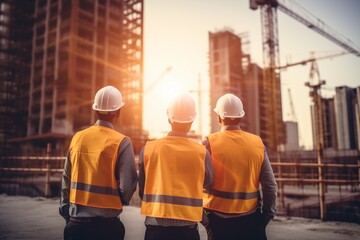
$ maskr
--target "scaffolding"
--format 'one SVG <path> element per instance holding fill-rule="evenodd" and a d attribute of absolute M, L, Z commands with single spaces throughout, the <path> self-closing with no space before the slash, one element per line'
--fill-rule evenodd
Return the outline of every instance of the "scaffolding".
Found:
<path fill-rule="evenodd" d="M 27 95 L 28 83 L 26 80 L 30 70 L 31 47 L 32 32 L 34 1 L 6 0 L 0 0 L 0 91 L 0 157 L 9 154 L 13 154 L 16 150 L 15 146 L 9 141 L 10 138 L 19 137 L 25 133 L 25 117 L 27 109 L 25 105 L 27 102 Z"/>
<path fill-rule="evenodd" d="M 26 1 L 33 4 L 33 9 L 27 8 L 22 5 L 17 6 L 18 11 L 22 10 L 27 14 L 33 16 L 35 20 L 32 24 L 23 26 L 32 35 L 27 39 L 30 44 L 29 49 L 29 69 L 22 78 L 26 80 L 27 88 L 21 95 L 26 101 L 25 111 L 21 119 L 27 119 L 26 124 L 20 124 L 27 132 L 22 134 L 9 134 L 9 138 L 16 138 L 14 142 L 22 142 L 23 151 L 36 148 L 46 149 L 48 143 L 52 143 L 53 148 L 62 154 L 66 151 L 71 136 L 77 131 L 92 125 L 95 120 L 95 114 L 91 107 L 94 96 L 97 90 L 106 85 L 113 85 L 121 91 L 126 105 L 122 110 L 121 117 L 116 125 L 118 129 L 127 135 L 134 141 L 135 153 L 139 151 L 147 136 L 142 130 L 143 45 L 143 0 L 128 0 L 124 1 L 108 0 L 39 0 L 37 1 Z M 20 73 L 22 68 L 12 59 L 8 59 L 8 63 L 18 67 Z M 11 17 L 17 20 L 21 14 L 11 14 Z M 8 88 L 7 93 L 13 93 Z M 11 122 L 12 118 L 5 121 Z"/>

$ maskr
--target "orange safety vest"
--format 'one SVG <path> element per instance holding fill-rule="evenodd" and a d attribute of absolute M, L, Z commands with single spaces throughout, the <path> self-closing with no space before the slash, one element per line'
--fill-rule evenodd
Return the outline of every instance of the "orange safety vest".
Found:
<path fill-rule="evenodd" d="M 145 146 L 143 161 L 146 180 L 145 179 L 144 193 L 141 208 L 141 214 L 152 217 L 165 218 L 194 221 L 200 221 L 202 218 L 202 194 L 205 171 L 205 162 L 206 148 L 200 144 L 184 137 L 169 136 L 156 140 L 147 142 Z"/>
<path fill-rule="evenodd" d="M 240 214 L 249 212 L 253 210 L 257 207 L 259 194 L 259 178 L 264 156 L 264 146 L 262 140 L 258 136 L 239 130 L 225 130 L 209 135 L 208 138 L 210 144 L 212 159 L 212 163 L 214 171 L 214 180 L 212 190 L 208 193 L 204 193 L 204 208 L 225 213 L 235 213 Z"/>
<path fill-rule="evenodd" d="M 101 208 L 122 209 L 122 204 L 120 198 L 118 186 L 115 176 L 115 172 L 118 149 L 125 136 L 118 132 L 110 128 L 101 126 L 92 126 L 75 134 L 70 145 L 70 159 L 72 167 L 71 174 L 70 202 L 81 205 Z"/>

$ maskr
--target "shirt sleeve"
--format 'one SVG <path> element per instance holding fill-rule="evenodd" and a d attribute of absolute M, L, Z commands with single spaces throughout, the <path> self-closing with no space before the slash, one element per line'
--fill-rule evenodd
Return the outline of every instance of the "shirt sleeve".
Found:
<path fill-rule="evenodd" d="M 145 177 L 144 162 L 143 158 L 144 154 L 144 147 L 143 147 L 140 152 L 139 157 L 139 196 L 142 201 L 143 197 L 145 181 Z"/>
<path fill-rule="evenodd" d="M 277 185 L 273 171 L 266 150 L 264 152 L 264 159 L 260 175 L 260 181 L 262 190 L 263 198 L 263 204 L 262 208 L 264 216 L 265 214 L 267 218 L 272 218 L 275 216 L 276 210 Z"/>
<path fill-rule="evenodd" d="M 135 159 L 134 152 L 131 140 L 128 137 L 124 138 L 119 147 L 117 162 L 117 167 L 115 172 L 115 176 L 118 182 L 121 200 L 123 205 L 129 205 L 131 199 L 136 189 L 138 178 L 136 169 L 135 164 Z"/>
<path fill-rule="evenodd" d="M 205 169 L 204 184 L 203 186 L 205 190 L 209 191 L 211 189 L 213 182 L 214 175 L 211 158 L 210 154 L 208 150 L 206 150 L 205 163 Z"/>
<path fill-rule="evenodd" d="M 69 218 L 69 205 L 70 207 L 69 198 L 70 194 L 71 174 L 71 168 L 70 155 L 69 152 L 65 160 L 63 172 L 62 177 L 61 194 L 59 212 L 62 217 L 67 221 Z"/>
<path fill-rule="evenodd" d="M 211 151 L 210 143 L 207 137 L 203 139 L 201 143 L 203 144 L 201 145 L 204 145 L 210 154 L 211 155 L 212 154 Z"/>

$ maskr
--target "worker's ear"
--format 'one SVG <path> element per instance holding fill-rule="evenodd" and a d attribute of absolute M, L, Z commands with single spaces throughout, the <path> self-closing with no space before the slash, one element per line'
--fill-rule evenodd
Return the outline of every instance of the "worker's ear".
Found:
<path fill-rule="evenodd" d="M 114 113 L 112 114 L 114 115 L 112 115 L 110 120 L 114 122 L 116 122 L 120 117 L 120 109 L 118 110 Z"/>
<path fill-rule="evenodd" d="M 116 113 L 116 118 L 120 118 L 121 109 L 119 109 Z"/>
<path fill-rule="evenodd" d="M 218 122 L 221 126 L 223 122 L 223 121 L 219 115 L 218 116 Z"/>

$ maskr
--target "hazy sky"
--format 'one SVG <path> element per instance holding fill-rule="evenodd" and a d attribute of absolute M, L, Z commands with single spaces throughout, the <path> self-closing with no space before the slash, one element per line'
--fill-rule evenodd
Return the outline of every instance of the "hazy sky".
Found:
<path fill-rule="evenodd" d="M 209 106 L 209 97 L 208 32 L 221 30 L 225 28 L 232 29 L 236 34 L 247 33 L 249 43 L 244 50 L 251 54 L 252 61 L 263 67 L 263 58 L 260 15 L 260 10 L 253 11 L 249 7 L 249 0 L 144 0 L 144 89 L 158 79 L 167 67 L 172 66 L 172 71 L 164 75 L 161 82 L 155 85 L 153 89 L 145 93 L 144 104 L 144 128 L 150 132 L 150 137 L 159 137 L 163 135 L 170 129 L 166 115 L 167 100 L 174 92 L 173 88 L 180 88 L 186 91 L 198 91 L 198 78 L 201 77 L 201 108 L 197 110 L 202 112 L 202 134 L 209 134 L 209 118 L 216 115 L 211 111 L 215 106 Z M 281 66 L 290 61 L 295 62 L 308 59 L 311 51 L 315 51 L 318 56 L 341 51 L 340 47 L 282 12 L 278 10 L 278 21 L 279 39 Z M 299 4 L 340 34 L 352 40 L 354 44 L 360 48 L 360 0 L 303 0 L 295 2 L 282 0 L 283 3 L 291 8 Z M 281 73 L 283 113 L 284 120 L 290 120 L 289 112 L 290 106 L 287 88 L 290 89 L 299 126 L 299 130 L 302 144 L 309 148 L 312 144 L 309 89 L 303 84 L 309 80 L 310 64 L 303 66 L 291 67 Z M 350 54 L 318 61 L 320 75 L 327 83 L 322 93 L 327 96 L 333 96 L 335 86 L 346 85 L 352 87 L 360 86 L 360 58 Z M 199 132 L 198 118 L 193 126 L 194 131 Z M 198 102 L 197 93 L 193 92 L 194 99 Z"/>

